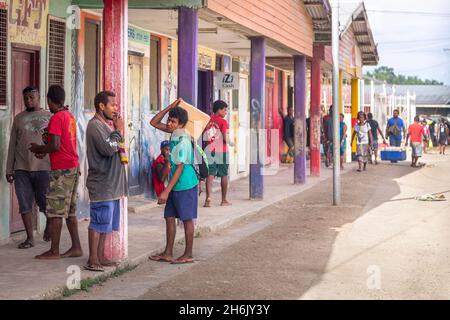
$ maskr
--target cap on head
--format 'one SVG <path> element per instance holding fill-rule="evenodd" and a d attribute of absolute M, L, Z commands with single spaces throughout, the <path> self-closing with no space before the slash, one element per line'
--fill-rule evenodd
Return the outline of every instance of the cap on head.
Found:
<path fill-rule="evenodd" d="M 163 141 L 162 141 L 160 145 L 160 149 L 162 150 L 163 148 L 168 147 L 170 146 L 170 142 L 167 140 Z"/>

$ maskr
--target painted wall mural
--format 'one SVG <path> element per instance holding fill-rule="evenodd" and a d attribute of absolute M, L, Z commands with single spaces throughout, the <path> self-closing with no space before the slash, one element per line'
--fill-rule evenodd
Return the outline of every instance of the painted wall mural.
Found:
<path fill-rule="evenodd" d="M 38 46 L 46 42 L 47 19 L 49 8 L 49 0 L 10 0 L 9 17 L 9 40 L 14 43 L 24 43 L 30 45 L 34 45 Z"/>

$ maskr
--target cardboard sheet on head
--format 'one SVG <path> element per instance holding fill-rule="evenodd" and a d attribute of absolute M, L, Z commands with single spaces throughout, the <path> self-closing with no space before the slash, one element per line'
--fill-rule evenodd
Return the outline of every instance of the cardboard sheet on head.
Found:
<path fill-rule="evenodd" d="M 187 111 L 189 120 L 185 128 L 192 137 L 197 141 L 201 136 L 205 128 L 210 120 L 210 116 L 193 106 L 184 101 L 182 101 L 177 105 Z"/>

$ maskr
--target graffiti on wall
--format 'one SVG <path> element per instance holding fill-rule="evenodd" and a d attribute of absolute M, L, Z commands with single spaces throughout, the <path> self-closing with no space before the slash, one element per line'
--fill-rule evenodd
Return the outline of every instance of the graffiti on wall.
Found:
<path fill-rule="evenodd" d="M 47 23 L 48 10 L 49 10 L 48 0 L 10 0 L 9 21 L 9 37 L 11 42 L 18 43 L 22 43 L 39 46 L 45 43 L 46 39 Z"/>

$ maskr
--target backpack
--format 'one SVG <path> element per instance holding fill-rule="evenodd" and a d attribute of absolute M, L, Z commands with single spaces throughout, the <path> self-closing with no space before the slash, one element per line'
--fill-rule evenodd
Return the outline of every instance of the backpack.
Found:
<path fill-rule="evenodd" d="M 195 142 L 193 138 L 191 138 L 191 142 L 193 147 L 194 153 L 194 164 L 192 165 L 200 181 L 201 180 L 205 180 L 209 175 L 209 168 L 208 159 L 206 154 L 204 150 Z"/>

